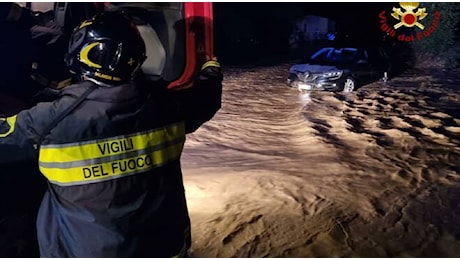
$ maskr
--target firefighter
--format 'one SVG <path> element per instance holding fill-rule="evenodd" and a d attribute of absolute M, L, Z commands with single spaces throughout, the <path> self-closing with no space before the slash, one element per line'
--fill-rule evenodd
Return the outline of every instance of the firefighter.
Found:
<path fill-rule="evenodd" d="M 7 118 L 0 119 L 0 162 L 37 157 L 40 170 L 47 180 L 48 188 L 42 200 L 37 219 L 37 230 L 41 257 L 185 257 L 191 244 L 190 231 L 190 222 L 184 190 L 180 161 L 186 134 L 195 130 L 203 123 L 212 118 L 220 108 L 223 75 L 218 62 L 213 60 L 206 62 L 194 86 L 187 91 L 188 97 L 167 89 L 165 84 L 147 84 L 142 80 L 140 68 L 145 58 L 145 45 L 132 19 L 122 12 L 104 12 L 80 24 L 74 31 L 70 40 L 66 61 L 71 71 L 81 76 L 81 81 L 63 89 L 57 101 L 38 103 L 35 107 Z"/>

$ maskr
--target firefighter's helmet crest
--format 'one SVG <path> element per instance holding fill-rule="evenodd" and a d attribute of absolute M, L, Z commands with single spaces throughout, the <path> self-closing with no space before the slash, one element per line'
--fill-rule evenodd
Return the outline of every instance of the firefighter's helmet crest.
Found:
<path fill-rule="evenodd" d="M 424 19 L 427 15 L 426 8 L 418 8 L 419 3 L 415 2 L 400 2 L 400 8 L 393 7 L 393 13 L 390 15 L 394 18 L 400 21 L 400 22 L 394 25 L 394 28 L 397 29 L 402 26 L 411 27 L 416 26 L 422 30 L 424 29 L 424 25 L 417 21 Z M 401 8 L 405 10 L 401 12 Z M 414 11 L 417 9 L 416 13 Z"/>

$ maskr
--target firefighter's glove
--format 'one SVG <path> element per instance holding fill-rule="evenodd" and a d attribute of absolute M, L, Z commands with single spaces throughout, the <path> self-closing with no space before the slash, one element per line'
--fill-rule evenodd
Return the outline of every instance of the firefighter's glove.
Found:
<path fill-rule="evenodd" d="M 204 81 L 202 82 L 210 81 L 214 82 L 221 83 L 223 79 L 223 76 L 220 64 L 218 61 L 214 60 L 210 60 L 203 64 L 199 75 L 199 81 Z"/>

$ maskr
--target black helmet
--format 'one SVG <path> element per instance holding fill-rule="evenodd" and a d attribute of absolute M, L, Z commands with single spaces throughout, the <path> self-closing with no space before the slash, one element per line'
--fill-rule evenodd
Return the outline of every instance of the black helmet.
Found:
<path fill-rule="evenodd" d="M 130 81 L 141 66 L 146 57 L 145 55 L 146 51 L 145 44 L 136 26 L 130 17 L 126 14 L 117 10 L 116 12 L 103 12 L 84 22 L 74 29 L 70 39 L 66 61 L 67 65 L 72 73 L 83 75 L 105 84 L 116 85 Z"/>

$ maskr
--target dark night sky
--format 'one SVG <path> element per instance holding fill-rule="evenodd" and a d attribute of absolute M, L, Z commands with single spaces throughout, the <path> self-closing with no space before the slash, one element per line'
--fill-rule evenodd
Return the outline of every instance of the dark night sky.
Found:
<path fill-rule="evenodd" d="M 214 14 L 216 49 L 217 54 L 227 55 L 233 58 L 240 56 L 251 55 L 257 60 L 257 56 L 282 55 L 288 53 L 288 38 L 292 28 L 293 20 L 308 15 L 315 15 L 327 17 L 336 20 L 336 29 L 339 33 L 351 35 L 357 41 L 371 41 L 381 37 L 382 33 L 379 28 L 379 21 L 378 14 L 383 10 L 390 11 L 392 6 L 397 6 L 399 3 L 335 3 L 331 2 L 325 3 L 299 3 L 295 2 L 285 3 L 223 3 L 215 2 L 213 6 Z M 258 45 L 251 51 L 250 46 L 255 41 Z M 240 39 L 240 43 L 234 43 L 235 39 Z M 247 54 L 243 51 L 248 47 Z"/>

